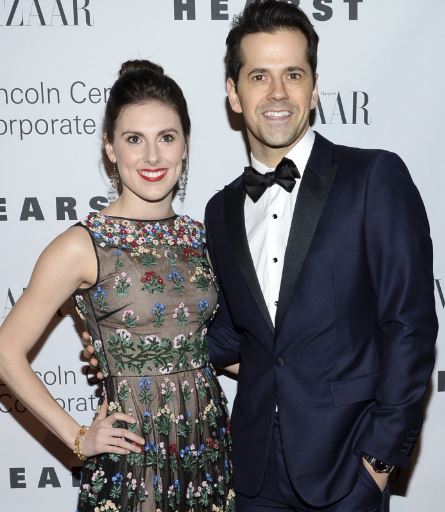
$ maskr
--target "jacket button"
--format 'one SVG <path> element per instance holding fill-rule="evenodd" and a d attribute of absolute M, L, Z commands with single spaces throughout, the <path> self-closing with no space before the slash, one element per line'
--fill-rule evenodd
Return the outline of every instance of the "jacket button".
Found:
<path fill-rule="evenodd" d="M 276 366 L 281 367 L 283 367 L 285 364 L 285 362 L 283 358 L 279 356 L 275 359 L 275 362 Z"/>

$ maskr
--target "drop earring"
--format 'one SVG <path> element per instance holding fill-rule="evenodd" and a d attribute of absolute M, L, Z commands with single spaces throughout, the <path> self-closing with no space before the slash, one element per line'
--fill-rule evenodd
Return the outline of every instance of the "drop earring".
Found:
<path fill-rule="evenodd" d="M 117 163 L 113 163 L 113 170 L 110 176 L 110 180 L 112 188 L 116 191 L 118 191 L 119 187 L 120 180 L 120 176 L 118 170 Z"/>
<path fill-rule="evenodd" d="M 183 160 L 182 171 L 178 181 L 178 195 L 181 202 L 184 202 L 186 193 L 186 188 L 188 180 L 188 171 L 187 160 L 185 159 Z"/>

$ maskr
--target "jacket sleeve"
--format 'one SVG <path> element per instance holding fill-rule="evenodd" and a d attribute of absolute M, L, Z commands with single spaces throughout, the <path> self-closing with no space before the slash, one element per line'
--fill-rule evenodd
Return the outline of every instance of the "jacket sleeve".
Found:
<path fill-rule="evenodd" d="M 214 320 L 210 326 L 207 335 L 210 361 L 216 367 L 223 368 L 232 364 L 239 362 L 239 352 L 241 336 L 235 327 L 233 323 L 229 308 L 226 301 L 222 286 L 218 278 L 218 263 L 214 253 L 209 226 L 207 213 L 205 223 L 206 229 L 207 251 L 211 265 L 217 277 L 218 293 L 218 310 Z"/>
<path fill-rule="evenodd" d="M 435 310 L 432 247 L 427 217 L 421 197 L 401 159 L 393 153 L 383 152 L 373 160 L 368 177 L 365 205 L 365 239 L 368 262 L 376 299 L 375 305 L 379 327 L 383 334 L 384 342 L 380 362 L 380 376 L 375 398 L 376 403 L 371 413 L 370 423 L 358 446 L 360 450 L 388 463 L 406 466 L 422 425 L 424 413 L 424 402 L 434 364 L 435 354 L 434 347 L 438 328 Z"/>

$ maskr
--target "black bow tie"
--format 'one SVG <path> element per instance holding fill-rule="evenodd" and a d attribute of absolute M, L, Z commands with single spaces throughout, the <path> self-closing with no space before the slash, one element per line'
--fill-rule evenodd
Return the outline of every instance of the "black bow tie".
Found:
<path fill-rule="evenodd" d="M 263 194 L 265 190 L 274 184 L 278 184 L 279 185 L 288 192 L 292 191 L 295 185 L 295 178 L 301 178 L 299 171 L 293 161 L 285 157 L 284 157 L 277 166 L 274 172 L 269 172 L 262 174 L 257 171 L 251 166 L 246 166 L 242 178 L 244 187 L 248 196 L 249 196 L 255 204 Z"/>

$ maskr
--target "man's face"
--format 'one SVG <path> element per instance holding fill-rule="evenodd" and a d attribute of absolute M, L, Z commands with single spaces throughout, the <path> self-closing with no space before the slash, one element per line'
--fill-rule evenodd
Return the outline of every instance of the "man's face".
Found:
<path fill-rule="evenodd" d="M 275 165 L 304 135 L 309 125 L 309 111 L 317 106 L 318 92 L 313 80 L 311 69 L 306 57 L 307 41 L 303 33 L 297 30 L 279 30 L 272 33 L 263 32 L 246 35 L 241 42 L 241 50 L 242 64 L 236 86 L 230 77 L 227 82 L 227 90 L 231 108 L 238 113 L 242 113 L 246 124 L 249 141 L 253 155 L 267 165 Z"/>

